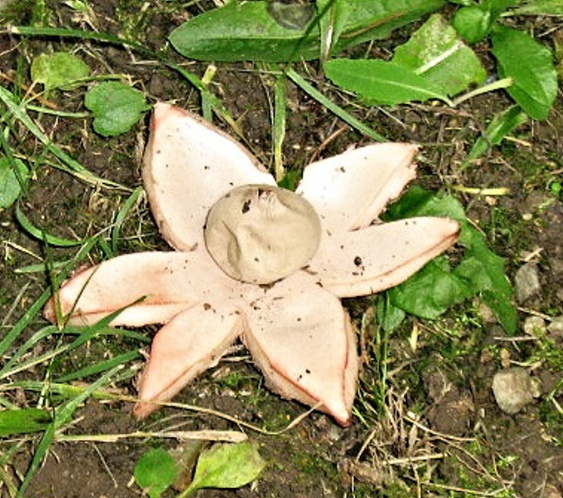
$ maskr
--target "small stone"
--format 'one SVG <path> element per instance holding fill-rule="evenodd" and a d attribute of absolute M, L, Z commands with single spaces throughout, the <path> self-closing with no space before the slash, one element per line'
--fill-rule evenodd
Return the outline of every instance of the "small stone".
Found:
<path fill-rule="evenodd" d="M 545 321 L 542 317 L 536 316 L 530 316 L 525 319 L 523 327 L 525 334 L 532 336 L 536 336 L 545 334 L 546 330 L 546 325 Z"/>
<path fill-rule="evenodd" d="M 519 303 L 523 303 L 532 297 L 539 294 L 541 287 L 540 285 L 539 274 L 536 263 L 530 263 L 525 264 L 518 269 L 515 275 L 515 291 L 517 300 Z"/>
<path fill-rule="evenodd" d="M 493 379 L 492 388 L 496 401 L 501 410 L 511 415 L 517 413 L 541 395 L 541 388 L 539 379 L 531 377 L 526 369 L 519 367 L 514 367 L 496 373 Z"/>
<path fill-rule="evenodd" d="M 483 323 L 497 323 L 497 318 L 491 309 L 486 303 L 482 302 L 480 302 L 478 306 L 478 313 Z"/>
<path fill-rule="evenodd" d="M 543 492 L 543 497 L 546 498 L 563 498 L 563 496 L 557 489 L 554 485 L 548 484 L 545 488 Z"/>
<path fill-rule="evenodd" d="M 563 316 L 557 316 L 559 317 L 554 317 L 551 322 L 547 327 L 547 329 L 550 335 L 559 337 L 563 337 Z"/>
<path fill-rule="evenodd" d="M 501 348 L 499 353 L 501 365 L 504 368 L 508 368 L 510 365 L 510 354 L 509 350 L 505 348 Z"/>

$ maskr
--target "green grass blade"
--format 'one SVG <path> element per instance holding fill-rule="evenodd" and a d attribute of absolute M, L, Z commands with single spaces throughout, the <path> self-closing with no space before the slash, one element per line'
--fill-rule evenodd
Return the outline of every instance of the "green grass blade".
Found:
<path fill-rule="evenodd" d="M 336 104 L 331 101 L 325 96 L 310 84 L 300 75 L 294 69 L 290 68 L 286 73 L 289 78 L 304 91 L 348 124 L 363 134 L 376 141 L 381 142 L 385 142 L 388 140 L 366 125 Z"/>
<path fill-rule="evenodd" d="M 73 399 L 80 394 L 87 388 L 83 385 L 74 385 L 63 383 L 57 383 L 53 382 L 48 384 L 48 391 L 52 400 L 56 396 L 63 399 Z M 19 381 L 8 384 L 4 384 L 0 385 L 0 392 L 18 390 L 22 390 L 41 393 L 45 391 L 45 382 L 41 381 Z M 129 399 L 128 397 L 109 392 L 102 389 L 98 389 L 91 394 L 91 397 L 100 400 L 113 400 L 126 398 Z M 124 369 L 113 379 L 115 383 L 131 379 L 137 373 L 130 369 Z M 134 400 L 132 397 L 130 400 Z"/>
<path fill-rule="evenodd" d="M 47 326 L 36 332 L 14 353 L 12 354 L 10 359 L 6 362 L 0 370 L 0 380 L 16 373 L 15 366 L 27 352 L 37 345 L 42 340 L 47 337 L 51 336 L 56 328 L 52 326 Z M 38 356 L 34 354 L 32 360 L 35 360 Z M 18 364 L 18 371 L 20 371 L 19 366 Z"/>
<path fill-rule="evenodd" d="M 111 248 L 113 255 L 117 255 L 118 251 L 119 240 L 121 228 L 127 216 L 131 210 L 137 203 L 144 190 L 142 187 L 137 187 L 131 194 L 125 202 L 117 214 L 115 220 L 111 235 Z"/>
<path fill-rule="evenodd" d="M 112 377 L 123 367 L 121 366 L 116 366 L 97 380 L 96 382 L 90 385 L 74 398 L 69 401 L 61 408 L 56 410 L 54 420 L 45 432 L 37 448 L 32 461 L 19 489 L 16 498 L 24 498 L 26 490 L 29 486 L 34 475 L 40 466 L 50 447 L 54 439 L 57 430 L 70 421 L 74 412 L 78 407 L 81 404 L 97 390 L 109 382 Z"/>
<path fill-rule="evenodd" d="M 0 342 L 0 356 L 4 355 L 8 349 L 21 333 L 31 322 L 41 310 L 48 300 L 51 294 L 50 289 L 46 289 L 27 310 L 23 315 L 7 334 L 4 337 Z"/>
<path fill-rule="evenodd" d="M 93 375 L 96 375 L 113 368 L 119 365 L 123 365 L 132 361 L 140 358 L 141 356 L 139 351 L 130 351 L 86 367 L 65 375 L 57 379 L 58 384 L 78 379 L 83 379 Z"/>
<path fill-rule="evenodd" d="M 44 430 L 52 421 L 51 415 L 45 410 L 37 408 L 28 408 L 24 409 L 15 409 L 0 411 L 0 438 L 10 436 L 16 434 L 24 434 L 32 432 L 38 432 Z"/>
<path fill-rule="evenodd" d="M 27 182 L 22 173 L 20 169 L 16 164 L 16 160 L 12 152 L 12 150 L 8 142 L 4 133 L 4 130 L 0 129 L 0 145 L 4 151 L 4 154 L 12 170 L 16 177 L 18 182 L 21 189 L 21 194 L 25 194 L 27 191 Z"/>
<path fill-rule="evenodd" d="M 90 385 L 82 392 L 63 406 L 62 408 L 57 410 L 54 422 L 57 429 L 68 423 L 71 419 L 74 412 L 78 407 L 81 404 L 95 392 L 100 389 L 110 381 L 123 367 L 123 365 L 118 365 L 113 368 L 100 377 L 97 381 Z"/>
<path fill-rule="evenodd" d="M 17 274 L 25 274 L 40 273 L 44 274 L 48 269 L 61 269 L 65 267 L 69 262 L 69 260 L 64 260 L 66 261 L 54 262 L 50 267 L 47 263 L 42 263 L 31 265 L 27 265 L 16 269 L 13 271 Z"/>
<path fill-rule="evenodd" d="M 71 247 L 85 244 L 88 239 L 80 240 L 63 239 L 46 233 L 41 229 L 35 227 L 22 211 L 18 205 L 16 205 L 15 215 L 17 220 L 20 224 L 30 235 L 51 245 L 59 247 Z"/>
<path fill-rule="evenodd" d="M 42 309 L 47 302 L 51 295 L 51 288 L 45 290 L 29 307 L 23 315 L 12 328 L 3 338 L 0 342 L 0 357 L 2 357 L 21 333 L 32 321 Z M 54 280 L 55 285 L 60 285 L 77 263 L 83 260 L 90 251 L 95 243 L 95 239 L 89 239 L 79 251 L 72 261 Z"/>
<path fill-rule="evenodd" d="M 31 463 L 17 493 L 16 498 L 24 498 L 27 489 L 31 482 L 33 476 L 40 466 L 54 438 L 55 430 L 54 424 L 50 424 L 46 430 L 36 450 Z"/>
<path fill-rule="evenodd" d="M 285 175 L 282 150 L 286 129 L 286 109 L 287 105 L 286 94 L 286 76 L 283 74 L 278 77 L 275 85 L 273 121 L 273 137 L 274 159 L 274 169 L 276 182 L 280 182 Z"/>
<path fill-rule="evenodd" d="M 69 167 L 72 172 L 76 173 L 77 177 L 91 184 L 108 188 L 115 188 L 127 190 L 124 186 L 114 182 L 100 178 L 92 173 L 81 164 L 52 143 L 48 136 L 44 134 L 36 124 L 29 116 L 22 105 L 18 103 L 14 95 L 4 88 L 0 87 L 0 99 L 6 106 L 11 114 L 23 124 L 52 154 Z"/>

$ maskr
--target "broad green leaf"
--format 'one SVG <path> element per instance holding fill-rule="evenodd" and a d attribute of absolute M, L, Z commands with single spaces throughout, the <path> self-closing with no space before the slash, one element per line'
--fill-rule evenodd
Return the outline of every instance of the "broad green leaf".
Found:
<path fill-rule="evenodd" d="M 413 315 L 429 319 L 437 318 L 453 305 L 474 295 L 479 294 L 495 315 L 505 330 L 512 335 L 516 331 L 517 319 L 516 309 L 512 301 L 513 291 L 504 271 L 504 260 L 492 252 L 481 237 L 481 241 L 466 249 L 463 260 L 452 271 L 445 257 L 441 256 L 431 261 L 406 282 L 388 291 L 391 304 Z M 482 237 L 467 224 L 464 229 L 475 232 L 472 236 Z"/>
<path fill-rule="evenodd" d="M 479 42 L 487 36 L 494 22 L 490 12 L 482 8 L 482 5 L 472 5 L 460 8 L 455 14 L 452 20 L 452 24 L 457 32 L 467 43 L 472 44 Z"/>
<path fill-rule="evenodd" d="M 300 58 L 311 59 L 318 56 L 317 41 L 319 34 L 318 29 L 314 28 L 305 37 L 306 29 L 292 29 L 281 26 L 268 11 L 268 2 L 260 1 L 232 2 L 223 7 L 206 12 L 184 23 L 170 34 L 169 39 L 174 48 L 183 56 L 199 60 L 232 61 L 246 60 L 281 61 L 295 60 Z"/>
<path fill-rule="evenodd" d="M 44 409 L 29 408 L 27 409 L 13 409 L 0 411 L 0 437 L 5 437 L 12 436 L 16 434 L 23 434 L 45 430 L 52 421 L 51 414 Z"/>
<path fill-rule="evenodd" d="M 519 3 L 520 0 L 483 0 L 482 2 L 483 8 L 490 12 L 492 16 L 495 20 L 504 12 L 508 9 Z"/>
<path fill-rule="evenodd" d="M 397 47 L 392 62 L 412 70 L 449 96 L 455 95 L 465 90 L 472 84 L 480 84 L 486 79 L 486 72 L 475 53 L 457 38 L 456 31 L 438 14 L 433 14 L 411 37 L 407 43 Z"/>
<path fill-rule="evenodd" d="M 546 119 L 556 98 L 558 86 L 557 75 L 552 55 L 549 49 L 536 41 L 524 32 L 499 25 L 492 34 L 492 52 L 498 62 L 500 77 L 511 77 L 514 83 L 507 90 L 510 95 L 532 118 L 540 120 Z"/>
<path fill-rule="evenodd" d="M 559 16 L 563 16 L 563 2 L 560 0 L 529 0 L 522 2 L 523 4 L 511 11 L 512 14 L 519 15 L 536 15 Z"/>
<path fill-rule="evenodd" d="M 321 47 L 319 23 L 324 23 L 321 28 L 325 36 L 331 20 L 313 18 L 307 27 L 297 29 L 282 26 L 277 17 L 281 14 L 271 12 L 270 2 L 263 0 L 245 2 L 231 2 L 224 6 L 204 13 L 186 22 L 171 33 L 169 39 L 175 49 L 185 57 L 201 60 L 230 61 L 253 60 L 280 62 L 302 59 L 311 60 L 319 57 Z M 333 25 L 338 43 L 332 46 L 332 54 L 365 41 L 387 37 L 393 30 L 440 8 L 444 5 L 444 0 L 336 0 Z M 327 5 L 328 0 L 320 0 L 319 5 Z"/>
<path fill-rule="evenodd" d="M 474 295 L 480 295 L 497 317 L 500 323 L 508 333 L 514 333 L 516 329 L 516 310 L 513 303 L 513 294 L 512 287 L 505 274 L 503 260 L 487 247 L 484 237 L 471 226 L 459 201 L 450 195 L 436 195 L 415 185 L 401 199 L 389 207 L 386 213 L 386 219 L 396 219 L 415 216 L 445 216 L 455 219 L 460 222 L 461 230 L 458 244 L 465 248 L 463 260 L 451 271 L 444 255 L 434 259 L 410 279 L 389 291 L 391 304 L 415 315 L 434 319 L 452 305 Z"/>
<path fill-rule="evenodd" d="M 477 5 L 469 5 L 460 9 L 455 13 L 452 24 L 461 37 L 469 44 L 473 44 L 480 41 L 489 35 L 500 15 L 509 8 L 519 1 L 517 0 L 483 0 Z"/>
<path fill-rule="evenodd" d="M 41 54 L 33 60 L 31 67 L 31 77 L 33 81 L 44 85 L 46 90 L 51 90 L 57 88 L 64 90 L 70 89 L 90 74 L 90 69 L 81 59 L 76 56 L 66 52 L 56 52 L 52 54 Z"/>
<path fill-rule="evenodd" d="M 482 136 L 477 139 L 467 156 L 466 162 L 474 160 L 480 157 L 491 147 L 498 144 L 510 133 L 516 128 L 528 120 L 527 114 L 518 106 L 512 106 L 493 117 Z"/>
<path fill-rule="evenodd" d="M 254 444 L 247 442 L 233 444 L 229 443 L 217 444 L 203 452 L 198 460 L 193 480 L 189 488 L 189 491 L 204 488 L 237 488 L 245 485 L 257 479 L 265 466 L 265 462 L 259 454 Z"/>
<path fill-rule="evenodd" d="M 466 221 L 466 216 L 462 205 L 456 198 L 450 195 L 438 195 L 430 191 L 424 189 L 418 186 L 412 186 L 400 199 L 388 207 L 384 217 L 385 220 L 393 220 L 417 216 L 446 216 L 461 222 Z"/>
<path fill-rule="evenodd" d="M 29 172 L 27 167 L 24 163 L 17 159 L 14 159 L 12 163 L 7 157 L 0 157 L 0 208 L 6 208 L 12 205 L 18 198 L 27 185 L 29 178 Z"/>
<path fill-rule="evenodd" d="M 87 92 L 85 99 L 85 105 L 94 115 L 94 120 L 93 125 L 96 132 L 103 136 L 115 136 L 126 132 L 138 122 L 143 112 L 149 109 L 143 94 L 127 85 L 119 82 L 104 82 L 94 87 Z"/>
<path fill-rule="evenodd" d="M 158 498 L 165 490 L 171 486 L 176 477 L 177 471 L 175 462 L 172 456 L 166 451 L 160 448 L 156 448 L 148 451 L 142 455 L 136 463 L 134 469 L 134 478 L 139 487 L 143 488 L 151 498 Z"/>
<path fill-rule="evenodd" d="M 387 38 L 395 29 L 417 20 L 428 14 L 438 10 L 444 6 L 446 2 L 442 0 L 350 0 L 344 3 L 346 7 L 346 20 L 337 44 L 332 53 L 332 56 L 344 49 L 366 41 Z"/>
<path fill-rule="evenodd" d="M 472 295 L 472 289 L 460 278 L 451 272 L 447 259 L 442 256 L 432 260 L 412 277 L 402 284 L 390 290 L 389 295 L 391 304 L 413 315 L 428 319 L 436 319 L 451 306 L 464 300 Z"/>
<path fill-rule="evenodd" d="M 421 76 L 409 69 L 393 63 L 380 60 L 350 59 L 335 59 L 325 63 L 324 67 L 326 76 L 336 84 L 342 88 L 356 93 L 366 102 L 392 105 L 406 102 L 417 101 L 423 102 L 432 99 L 439 99 L 449 102 L 447 95 L 434 85 Z"/>
<path fill-rule="evenodd" d="M 462 279 L 452 273 L 448 262 L 444 255 L 431 261 L 409 279 L 400 285 L 388 291 L 390 303 L 394 306 L 415 315 L 429 319 L 435 319 L 443 313 L 451 306 L 473 295 L 475 291 Z M 462 205 L 457 199 L 449 195 L 438 195 L 414 185 L 396 202 L 387 209 L 385 219 L 397 219 L 418 216 L 446 216 L 459 221 L 463 228 L 467 223 L 465 213 Z"/>
<path fill-rule="evenodd" d="M 504 260 L 498 256 L 487 247 L 484 237 L 474 229 L 467 226 L 460 242 L 467 247 L 464 258 L 453 271 L 454 274 L 468 282 L 475 291 L 479 292 L 485 302 L 493 312 L 505 330 L 511 334 L 516 333 L 517 321 L 517 315 L 513 300 L 513 290 L 504 270 Z"/>

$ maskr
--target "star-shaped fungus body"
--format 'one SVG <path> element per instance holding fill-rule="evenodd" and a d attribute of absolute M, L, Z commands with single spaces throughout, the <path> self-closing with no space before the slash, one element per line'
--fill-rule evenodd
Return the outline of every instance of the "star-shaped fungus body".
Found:
<path fill-rule="evenodd" d="M 443 218 L 421 217 L 381 224 L 377 216 L 415 175 L 415 145 L 387 143 L 358 148 L 307 166 L 295 193 L 279 189 L 274 180 L 244 147 L 190 112 L 160 102 L 155 106 L 143 169 L 143 180 L 155 220 L 164 238 L 176 250 L 169 252 L 146 252 L 123 255 L 77 273 L 60 287 L 57 298 L 47 304 L 44 316 L 54 322 L 56 301 L 70 323 L 89 325 L 123 308 L 112 324 L 132 326 L 163 324 L 153 340 L 150 356 L 139 383 L 139 401 L 133 412 L 143 418 L 171 398 L 197 375 L 216 364 L 236 338 L 241 338 L 273 391 L 330 414 L 342 425 L 349 425 L 358 372 L 358 360 L 355 333 L 339 298 L 370 294 L 397 285 L 455 242 L 459 228 L 455 221 Z"/>

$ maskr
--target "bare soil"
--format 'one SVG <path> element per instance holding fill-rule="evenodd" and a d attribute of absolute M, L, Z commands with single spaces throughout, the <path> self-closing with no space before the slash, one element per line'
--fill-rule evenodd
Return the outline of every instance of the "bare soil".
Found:
<path fill-rule="evenodd" d="M 390 338 L 385 404 L 378 403 L 379 369 L 374 359 L 379 347 L 373 322 L 362 328 L 360 320 L 373 301 L 369 298 L 346 301 L 360 334 L 368 362 L 363 368 L 354 424 L 344 430 L 322 414 L 313 413 L 293 429 L 277 437 L 248 432 L 269 464 L 257 483 L 235 490 L 203 490 L 197 495 L 205 498 L 261 496 L 265 498 L 380 497 L 417 496 L 473 496 L 474 489 L 486 496 L 562 498 L 563 494 L 563 364 L 546 360 L 543 341 L 509 339 L 500 326 L 484 314 L 477 301 L 464 304 L 434 323 L 411 319 Z M 549 120 L 522 125 L 507 142 L 467 169 L 461 167 L 465 154 L 491 116 L 511 104 L 502 91 L 479 96 L 456 109 L 415 105 L 390 109 L 351 107 L 344 96 L 326 86 L 322 91 L 390 139 L 423 144 L 418 183 L 434 190 L 453 185 L 510 188 L 510 195 L 495 198 L 458 193 L 474 223 L 484 231 L 492 248 L 506 260 L 510 279 L 525 261 L 536 261 L 541 284 L 540 291 L 520 305 L 519 338 L 529 338 L 522 327 L 527 317 L 537 315 L 550 318 L 563 315 L 563 202 L 547 186 L 563 172 L 563 100 L 561 93 Z M 54 444 L 26 494 L 28 498 L 125 498 L 143 495 L 132 481 L 134 462 L 151 446 L 175 447 L 177 442 L 126 438 L 119 442 L 70 442 Z M 88 237 L 110 225 L 125 196 L 122 192 L 95 188 L 42 163 L 40 145 L 23 129 L 18 131 L 28 158 L 37 158 L 36 177 L 19 205 L 32 222 L 63 238 Z M 126 74 L 152 101 L 165 100 L 198 110 L 197 93 L 178 74 L 123 47 L 65 39 L 33 37 L 25 40 L 0 32 L 2 84 L 15 88 L 7 79 L 9 71 L 28 64 L 37 54 L 58 50 L 75 51 L 98 74 Z M 245 350 L 240 350 L 183 391 L 177 400 L 220 411 L 256 425 L 279 429 L 304 412 L 299 403 L 285 401 L 267 391 Z M 165 1 L 149 2 L 143 10 L 139 1 L 91 0 L 89 18 L 73 15 L 64 2 L 49 0 L 47 4 L 51 25 L 133 36 L 151 49 L 161 49 L 170 31 L 201 8 L 199 3 L 178 11 Z M 140 160 L 147 134 L 148 115 L 133 131 L 110 140 L 95 135 L 88 120 L 56 118 L 45 114 L 39 118 L 46 133 L 95 174 L 132 188 L 140 185 Z M 211 86 L 244 132 L 246 144 L 265 165 L 272 164 L 270 111 L 273 78 L 250 64 L 219 64 Z M 284 158 L 289 168 L 299 170 L 311 160 L 369 142 L 291 84 Z M 0 338 L 48 284 L 43 273 L 23 274 L 14 271 L 46 257 L 44 245 L 27 235 L 15 219 L 13 208 L 0 211 L 2 246 L 0 316 L 7 317 L 0 330 Z M 232 423 L 205 414 L 166 409 L 143 423 L 132 419 L 130 403 L 102 403 L 92 400 L 79 410 L 69 434 L 121 434 L 179 425 L 183 430 L 236 429 Z M 532 375 L 542 381 L 542 397 L 517 415 L 507 415 L 497 407 L 491 391 L 492 376 L 506 362 L 532 366 Z M 145 249 L 164 249 L 144 200 L 127 216 L 119 252 L 137 250 L 140 238 Z M 18 446 L 12 457 L 0 464 L 16 480 L 25 474 L 38 439 L 31 435 L 20 440 L 0 441 L 1 452 Z M 83 111 L 83 92 L 70 90 L 48 96 L 58 109 L 71 112 Z M 69 368 L 94 362 L 119 345 L 102 343 L 83 356 L 68 358 Z M 34 395 L 22 391 L 8 394 L 17 406 L 35 406 Z M 44 364 L 22 374 L 23 378 L 45 378 Z M 561 349 L 563 334 L 549 336 L 554 358 Z M 76 249 L 51 249 L 55 261 L 67 258 Z M 187 69 L 202 76 L 208 64 L 189 62 Z M 553 20 L 553 30 L 546 30 L 541 42 L 552 45 L 557 26 Z M 134 380 L 115 386 L 125 393 L 135 394 Z M 39 315 L 21 341 L 46 323 Z M 395 42 L 387 39 L 372 50 L 382 53 Z M 20 24 L 31 21 L 30 9 L 22 9 Z M 0 481 L 0 498 L 12 496 Z M 314 63 L 306 68 L 323 81 Z M 170 51 L 170 58 L 186 63 Z M 410 346 L 416 332 L 416 349 Z"/>

